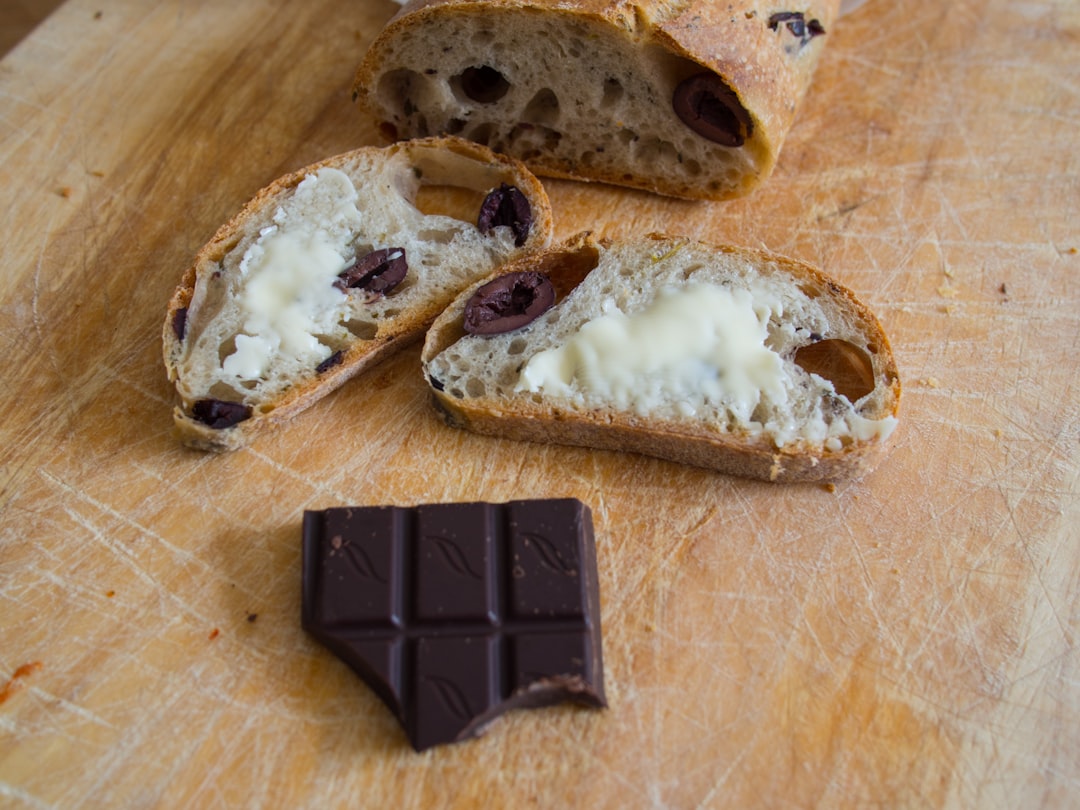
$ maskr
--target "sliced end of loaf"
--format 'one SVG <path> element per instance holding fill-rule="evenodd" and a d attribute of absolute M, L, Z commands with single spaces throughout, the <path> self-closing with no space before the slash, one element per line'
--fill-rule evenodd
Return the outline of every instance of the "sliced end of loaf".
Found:
<path fill-rule="evenodd" d="M 726 199 L 748 194 L 770 175 L 796 109 L 808 86 L 825 37 L 794 37 L 784 25 L 771 21 L 768 3 L 754 3 L 734 14 L 716 4 L 558 2 L 545 0 L 500 3 L 441 0 L 410 5 L 389 24 L 371 46 L 357 72 L 356 96 L 390 139 L 448 133 L 463 136 L 525 161 L 538 174 L 611 183 L 691 199 Z M 710 90 L 706 100 L 679 96 L 683 82 L 703 75 Z M 819 0 L 809 11 L 830 25 L 838 0 Z M 686 121 L 704 115 L 705 128 Z"/>

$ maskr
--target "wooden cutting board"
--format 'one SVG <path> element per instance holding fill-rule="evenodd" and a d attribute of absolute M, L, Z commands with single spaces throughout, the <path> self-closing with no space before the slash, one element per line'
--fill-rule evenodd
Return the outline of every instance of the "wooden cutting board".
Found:
<path fill-rule="evenodd" d="M 190 257 L 249 196 L 284 171 L 378 139 L 350 100 L 352 69 L 395 5 L 389 2 L 70 0 L 0 64 L 0 212 L 4 234 L 0 300 L 0 806 L 16 808 L 215 807 L 1067 807 L 1080 789 L 1078 372 L 1080 368 L 1080 5 L 1070 0 L 870 1 L 835 26 L 813 87 L 769 184 L 749 200 L 704 205 L 572 182 L 548 182 L 560 237 L 589 226 L 605 236 L 661 230 L 770 248 L 817 264 L 856 290 L 880 314 L 905 375 L 904 417 L 891 456 L 870 477 L 835 490 L 750 483 L 641 457 L 496 441 L 445 428 L 430 409 L 412 348 L 247 450 L 219 458 L 181 449 L 174 441 L 159 338 L 166 300 Z M 477 741 L 416 755 L 376 697 L 299 628 L 299 525 L 303 510 L 337 505 L 574 496 L 593 507 L 597 532 L 609 710 L 563 707 L 510 714 Z"/>

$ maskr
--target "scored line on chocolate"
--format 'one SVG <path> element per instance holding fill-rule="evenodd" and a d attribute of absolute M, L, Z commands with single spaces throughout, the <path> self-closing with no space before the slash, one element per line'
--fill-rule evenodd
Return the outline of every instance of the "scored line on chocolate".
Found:
<path fill-rule="evenodd" d="M 335 509 L 305 513 L 303 625 L 365 679 L 398 716 L 416 749 L 471 736 L 494 717 L 515 705 L 542 705 L 570 698 L 595 706 L 604 706 L 595 557 L 589 509 L 576 500 L 558 500 Z"/>

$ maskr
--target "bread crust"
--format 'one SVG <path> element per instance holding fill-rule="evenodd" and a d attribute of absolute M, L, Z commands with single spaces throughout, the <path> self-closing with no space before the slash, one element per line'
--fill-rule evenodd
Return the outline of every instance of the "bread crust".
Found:
<path fill-rule="evenodd" d="M 214 429 L 190 415 L 194 399 L 180 394 L 180 363 L 186 350 L 184 339 L 174 325 L 186 314 L 201 276 L 218 272 L 229 253 L 235 249 L 241 234 L 307 177 L 322 168 L 344 168 L 364 160 L 381 163 L 404 157 L 403 171 L 410 167 L 415 171 L 424 158 L 455 156 L 497 180 L 518 187 L 530 201 L 533 218 L 531 231 L 518 253 L 532 252 L 549 244 L 553 230 L 551 207 L 542 184 L 518 161 L 495 153 L 481 145 L 451 137 L 434 137 L 396 143 L 387 147 L 366 147 L 323 160 L 282 176 L 258 192 L 241 210 L 221 227 L 194 258 L 168 302 L 162 333 L 163 359 L 169 380 L 178 386 L 178 402 L 173 412 L 176 433 L 185 445 L 204 450 L 225 451 L 241 448 L 262 432 L 287 421 L 358 374 L 401 349 L 421 339 L 426 328 L 445 307 L 450 296 L 434 297 L 390 320 L 379 322 L 377 334 L 367 340 L 356 340 L 342 352 L 341 361 L 322 373 L 298 381 L 268 407 L 256 410 L 251 417 L 231 427 Z M 191 332 L 189 323 L 183 331 Z"/>
<path fill-rule="evenodd" d="M 400 9 L 374 41 L 356 72 L 355 95 L 367 112 L 389 125 L 381 128 L 384 133 L 393 133 L 401 121 L 391 121 L 376 89 L 381 76 L 400 67 L 391 56 L 398 42 L 425 30 L 442 30 L 453 20 L 482 19 L 490 26 L 510 28 L 529 15 L 574 21 L 588 28 L 593 36 L 616 43 L 637 58 L 636 70 L 653 73 L 658 67 L 645 54 L 656 47 L 685 64 L 678 71 L 705 70 L 719 75 L 734 92 L 752 120 L 752 134 L 742 147 L 752 164 L 737 181 L 714 182 L 706 166 L 703 178 L 685 178 L 661 166 L 649 171 L 630 165 L 615 167 L 587 164 L 542 148 L 538 154 L 519 154 L 514 144 L 499 142 L 494 148 L 524 158 L 532 170 L 541 175 L 599 181 L 692 199 L 726 199 L 750 193 L 772 173 L 784 140 L 807 91 L 827 36 L 813 36 L 795 48 L 781 23 L 769 23 L 778 8 L 771 0 L 735 0 L 721 3 L 704 0 L 436 0 L 417 0 Z M 810 0 L 796 4 L 806 20 L 816 20 L 827 34 L 838 15 L 840 0 Z M 649 77 L 670 93 L 667 77 Z M 588 81 L 588 66 L 580 67 L 581 81 Z M 670 119 L 677 130 L 679 123 L 673 112 Z M 418 134 L 412 131 L 403 131 L 404 137 Z M 660 100 L 670 106 L 671 96 Z M 570 61 L 568 71 L 578 68 Z"/>
<path fill-rule="evenodd" d="M 572 445 L 622 452 L 632 452 L 714 470 L 726 474 L 772 482 L 834 482 L 858 478 L 874 468 L 888 450 L 886 440 L 854 441 L 835 450 L 803 440 L 777 447 L 766 436 L 739 432 L 724 433 L 705 425 L 690 426 L 685 422 L 648 417 L 613 408 L 597 408 L 585 411 L 555 397 L 459 398 L 441 388 L 430 372 L 432 360 L 462 337 L 461 312 L 472 293 L 482 282 L 463 292 L 429 329 L 421 357 L 435 408 L 449 426 L 510 439 Z M 879 380 L 881 406 L 864 417 L 878 419 L 898 416 L 901 393 L 899 372 L 887 337 L 874 313 L 849 290 L 816 268 L 799 261 L 760 250 L 720 245 L 703 245 L 708 249 L 758 262 L 769 261 L 803 285 L 817 289 L 837 302 L 860 326 L 868 343 L 874 346 L 875 377 Z M 536 255 L 504 265 L 499 274 L 562 264 L 562 256 L 607 249 L 612 243 L 583 233 Z M 654 234 L 643 239 L 663 252 L 689 240 Z"/>

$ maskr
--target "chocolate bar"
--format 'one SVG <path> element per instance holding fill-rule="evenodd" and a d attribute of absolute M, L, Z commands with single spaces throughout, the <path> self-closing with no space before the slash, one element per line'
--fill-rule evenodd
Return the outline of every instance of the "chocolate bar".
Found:
<path fill-rule="evenodd" d="M 591 513 L 588 507 L 574 499 L 512 501 L 504 504 L 468 503 L 340 508 L 304 512 L 302 627 L 355 670 L 397 717 L 416 751 L 477 736 L 495 719 L 512 708 L 545 706 L 568 700 L 595 707 L 606 707 L 603 685 L 598 584 Z"/>

